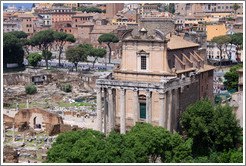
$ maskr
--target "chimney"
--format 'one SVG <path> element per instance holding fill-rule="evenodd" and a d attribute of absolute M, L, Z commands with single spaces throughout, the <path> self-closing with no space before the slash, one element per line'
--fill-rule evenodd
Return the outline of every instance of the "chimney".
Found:
<path fill-rule="evenodd" d="M 140 36 L 144 36 L 142 37 L 147 38 L 147 33 L 148 31 L 144 28 L 143 28 L 140 30 L 139 31 Z"/>

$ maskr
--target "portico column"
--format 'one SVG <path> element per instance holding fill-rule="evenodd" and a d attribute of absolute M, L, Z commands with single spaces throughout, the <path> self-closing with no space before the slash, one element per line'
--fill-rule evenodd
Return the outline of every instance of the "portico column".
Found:
<path fill-rule="evenodd" d="M 174 89 L 173 92 L 172 96 L 173 96 L 172 102 L 173 100 L 171 110 L 171 117 L 170 115 L 171 119 L 171 126 L 170 124 L 171 128 L 170 126 L 170 131 L 173 133 L 175 129 L 176 124 L 175 126 L 176 120 L 175 121 L 176 115 L 176 99 L 177 101 L 176 93 L 176 89 Z"/>
<path fill-rule="evenodd" d="M 159 126 L 165 127 L 165 124 L 166 120 L 165 122 L 166 114 L 166 93 L 160 92 L 159 95 Z"/>
<path fill-rule="evenodd" d="M 125 89 L 120 89 L 120 115 L 121 113 L 120 120 L 120 132 L 121 134 L 125 134 L 126 132 L 126 117 L 125 102 Z"/>
<path fill-rule="evenodd" d="M 112 89 L 110 88 L 108 88 L 108 113 L 109 119 L 108 117 L 109 121 L 109 132 L 111 132 L 113 128 L 113 100 Z"/>
<path fill-rule="evenodd" d="M 133 120 L 134 124 L 135 125 L 139 118 L 139 110 L 140 112 L 139 107 L 139 98 L 138 100 L 139 91 L 137 90 L 133 90 L 134 95 L 133 102 L 133 106 L 134 116 Z"/>
<path fill-rule="evenodd" d="M 107 90 L 108 89 L 104 88 L 104 132 L 106 136 L 107 132 L 107 128 L 108 114 L 108 103 L 107 94 Z"/>
<path fill-rule="evenodd" d="M 174 100 L 174 110 L 173 117 L 174 115 L 173 120 L 173 125 L 172 129 L 173 133 L 175 133 L 177 129 L 177 119 L 179 106 L 178 95 L 179 91 L 178 93 L 178 89 L 175 89 L 174 92 L 174 96 L 173 94 Z"/>
<path fill-rule="evenodd" d="M 115 128 L 116 114 L 116 89 L 114 89 L 112 90 L 113 96 L 113 128 Z"/>
<path fill-rule="evenodd" d="M 146 92 L 146 122 L 148 123 L 152 123 L 152 104 L 151 106 L 152 99 L 152 95 L 151 97 L 152 93 L 152 92 L 148 90 Z"/>
<path fill-rule="evenodd" d="M 171 89 L 168 93 L 170 94 L 168 95 L 169 97 L 168 109 L 167 124 L 167 131 L 168 129 L 171 133 L 172 132 L 171 129 L 172 115 L 172 91 Z"/>
<path fill-rule="evenodd" d="M 28 110 L 29 108 L 29 99 L 26 100 L 26 106 Z"/>
<path fill-rule="evenodd" d="M 97 88 L 96 90 L 97 94 L 97 130 L 101 132 L 102 132 L 102 99 L 101 101 L 102 93 L 101 95 L 102 91 L 101 93 L 101 88 Z"/>

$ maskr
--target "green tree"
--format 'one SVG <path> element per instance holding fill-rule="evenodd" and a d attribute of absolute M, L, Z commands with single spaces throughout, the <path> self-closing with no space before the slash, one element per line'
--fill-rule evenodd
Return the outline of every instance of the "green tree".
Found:
<path fill-rule="evenodd" d="M 77 40 L 74 37 L 74 35 L 65 33 L 66 32 L 56 32 L 55 30 L 54 35 L 54 39 L 58 45 L 59 51 L 59 57 L 58 55 L 59 63 L 59 67 L 60 65 L 61 53 L 62 53 L 64 45 L 68 42 L 73 43 Z"/>
<path fill-rule="evenodd" d="M 48 69 L 48 65 L 49 55 L 51 55 L 47 52 L 49 47 L 51 47 L 51 46 L 55 39 L 54 38 L 54 31 L 50 30 L 43 30 L 45 31 L 41 31 L 37 33 L 30 39 L 32 41 L 30 41 L 32 46 L 39 46 L 39 47 L 42 51 L 42 53 L 44 57 L 46 64 L 47 69 Z"/>
<path fill-rule="evenodd" d="M 214 113 L 213 120 L 211 124 L 212 128 L 212 133 L 211 138 L 213 142 L 213 149 L 215 149 L 217 151 L 230 150 L 228 149 L 234 148 L 237 143 L 239 142 L 241 134 L 242 129 L 239 126 L 239 120 L 236 119 L 236 115 L 235 114 L 233 111 L 232 107 L 230 107 L 228 103 L 224 106 L 219 105 L 215 108 Z"/>
<path fill-rule="evenodd" d="M 90 52 L 90 56 L 94 57 L 93 66 L 94 69 L 95 62 L 96 62 L 98 58 L 103 58 L 106 54 L 107 53 L 106 49 L 102 48 L 93 48 Z"/>
<path fill-rule="evenodd" d="M 11 31 L 13 32 L 8 32 L 10 33 L 17 37 L 19 39 L 27 38 L 28 36 L 28 34 L 22 31 Z"/>
<path fill-rule="evenodd" d="M 82 131 L 71 131 L 64 134 L 60 134 L 57 138 L 56 142 L 52 146 L 47 153 L 47 162 L 52 163 L 56 162 L 71 163 L 148 163 L 151 156 L 152 162 L 156 161 L 159 156 L 163 162 L 184 162 L 190 158 L 191 150 L 190 146 L 185 142 L 182 139 L 178 134 L 173 135 L 168 131 L 161 127 L 154 127 L 150 124 L 144 123 L 145 124 L 138 123 L 126 134 L 122 134 L 111 131 L 108 137 L 104 137 L 104 134 L 100 132 L 86 129 Z"/>
<path fill-rule="evenodd" d="M 66 59 L 70 62 L 74 63 L 76 70 L 77 72 L 77 66 L 79 62 L 86 61 L 87 59 L 88 54 L 87 53 L 85 49 L 78 46 L 74 47 L 72 47 L 66 50 Z"/>
<path fill-rule="evenodd" d="M 98 42 L 101 44 L 102 43 L 106 43 L 109 49 L 109 63 L 111 63 L 111 50 L 110 43 L 115 43 L 119 42 L 119 38 L 113 34 L 109 33 L 107 33 L 102 35 L 98 38 Z"/>
<path fill-rule="evenodd" d="M 70 92 L 72 92 L 72 88 L 71 84 L 67 83 L 63 83 L 65 84 L 61 84 L 61 90 L 67 93 Z"/>
<path fill-rule="evenodd" d="M 170 3 L 168 7 L 168 11 L 173 14 L 175 13 L 175 4 L 174 3 Z"/>
<path fill-rule="evenodd" d="M 83 11 L 82 12 L 86 11 L 86 7 L 84 6 L 80 6 L 75 10 L 79 11 Z"/>
<path fill-rule="evenodd" d="M 28 85 L 25 87 L 25 90 L 26 94 L 33 94 L 37 93 L 37 89 L 35 85 L 32 83 Z"/>
<path fill-rule="evenodd" d="M 43 56 L 37 53 L 33 53 L 29 55 L 28 55 L 26 59 L 28 60 L 28 64 L 34 67 L 37 67 L 38 62 L 41 61 Z"/>
<path fill-rule="evenodd" d="M 231 44 L 234 44 L 236 48 L 236 53 L 237 61 L 239 62 L 240 61 L 239 56 L 239 52 L 238 54 L 239 50 L 241 50 L 243 47 L 243 34 L 237 33 L 234 34 L 230 36 L 231 38 Z"/>
<path fill-rule="evenodd" d="M 48 60 L 50 60 L 52 56 L 52 52 L 47 50 L 43 50 L 42 53 L 43 59 L 44 59 L 46 63 L 46 67 L 48 70 Z"/>
<path fill-rule="evenodd" d="M 103 12 L 102 9 L 95 7 L 89 7 L 91 8 L 87 8 L 84 10 L 88 13 L 102 13 Z"/>
<path fill-rule="evenodd" d="M 101 11 L 104 13 L 106 13 L 106 9 L 105 9 Z"/>
<path fill-rule="evenodd" d="M 231 68 L 230 69 L 228 73 L 227 71 L 224 75 L 224 77 L 226 81 L 224 81 L 223 85 L 225 86 L 227 90 L 231 90 L 234 89 L 238 90 L 238 84 L 239 74 L 236 70 L 244 67 L 243 66 L 242 64 L 237 64 L 239 65 L 234 66 Z"/>
<path fill-rule="evenodd" d="M 18 65 L 19 67 L 23 65 L 24 51 L 22 47 L 23 47 L 23 42 L 22 44 L 21 39 L 17 38 L 13 33 L 3 33 L 3 68 L 6 69 L 8 63 L 18 63 Z"/>
<path fill-rule="evenodd" d="M 224 150 L 228 151 L 230 148 L 235 147 L 239 140 L 240 134 L 242 130 L 239 126 L 238 122 L 236 119 L 231 107 L 229 105 L 223 106 L 218 105 L 215 109 L 212 102 L 207 99 L 198 101 L 194 104 L 190 105 L 183 114 L 182 117 L 181 123 L 183 126 L 188 138 L 193 138 L 192 152 L 194 157 L 201 156 L 208 156 L 212 152 L 219 152 Z"/>
<path fill-rule="evenodd" d="M 219 55 L 220 59 L 220 67 L 221 69 L 221 65 L 222 57 L 223 49 L 225 45 L 226 44 L 230 43 L 231 39 L 232 38 L 226 35 L 220 35 L 222 36 L 217 36 L 212 39 L 211 41 L 216 44 L 217 47 L 220 51 L 220 57 Z"/>
<path fill-rule="evenodd" d="M 232 7 L 234 11 L 235 16 L 236 14 L 236 12 L 239 8 L 239 6 L 236 2 Z"/>
<path fill-rule="evenodd" d="M 207 155 L 211 152 L 212 141 L 210 137 L 212 128 L 211 123 L 213 116 L 214 107 L 212 103 L 212 102 L 207 99 L 199 101 L 198 101 L 194 104 L 190 105 L 183 114 L 182 116 L 181 123 L 186 133 L 188 138 L 193 138 L 193 142 L 192 149 L 193 156 L 202 155 Z"/>

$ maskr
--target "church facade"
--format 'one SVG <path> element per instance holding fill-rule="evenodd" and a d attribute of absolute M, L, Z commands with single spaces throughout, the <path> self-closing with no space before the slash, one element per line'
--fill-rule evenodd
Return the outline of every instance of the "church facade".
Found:
<path fill-rule="evenodd" d="M 188 105 L 193 103 L 198 100 L 204 98 L 204 93 L 213 100 L 213 85 L 210 80 L 213 80 L 213 72 L 214 68 L 204 64 L 204 60 L 197 54 L 198 45 L 194 43 L 182 40 L 176 36 L 172 36 L 172 34 L 165 34 L 156 28 L 150 36 L 146 29 L 142 28 L 137 35 L 133 35 L 132 30 L 128 30 L 123 34 L 121 39 L 122 43 L 122 59 L 121 66 L 109 74 L 101 77 L 96 81 L 97 93 L 97 130 L 107 133 L 113 130 L 120 131 L 120 133 L 126 133 L 137 122 L 145 122 L 150 123 L 156 126 L 162 126 L 172 132 L 178 131 L 179 127 L 179 121 L 182 113 Z M 184 42 L 184 46 L 179 44 L 180 40 Z M 201 86 L 204 88 L 201 93 Z M 102 110 L 102 102 L 104 106 Z"/>

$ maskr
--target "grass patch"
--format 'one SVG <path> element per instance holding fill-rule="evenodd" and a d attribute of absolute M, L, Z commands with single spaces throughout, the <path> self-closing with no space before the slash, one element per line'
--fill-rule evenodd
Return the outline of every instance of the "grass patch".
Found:
<path fill-rule="evenodd" d="M 85 106 L 93 106 L 93 104 L 88 103 L 76 102 L 74 103 L 58 103 L 59 107 L 73 107 L 76 106 L 74 107 Z"/>

